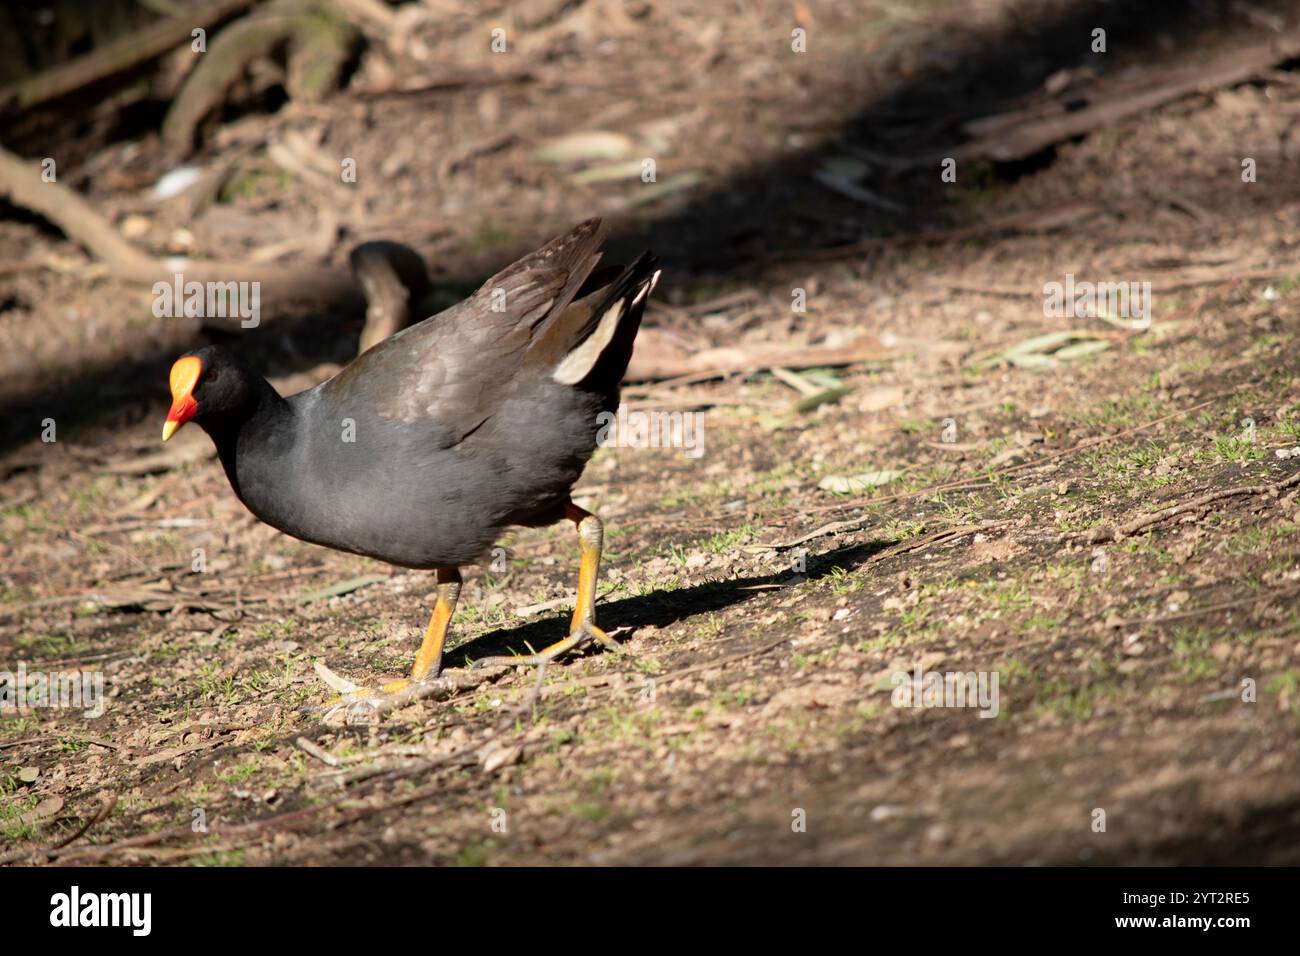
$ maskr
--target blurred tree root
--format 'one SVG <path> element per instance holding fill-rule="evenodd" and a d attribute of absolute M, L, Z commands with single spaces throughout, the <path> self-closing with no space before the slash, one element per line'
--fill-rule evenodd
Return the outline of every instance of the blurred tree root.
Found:
<path fill-rule="evenodd" d="M 195 27 L 209 28 L 250 6 L 255 0 L 214 0 L 202 7 L 186 10 L 183 14 L 137 30 L 108 42 L 88 53 L 0 88 L 0 110 L 20 112 L 49 101 L 57 99 L 162 55 L 190 40 L 192 31 Z M 7 46 L 0 44 L 0 49 L 9 50 Z"/>
<path fill-rule="evenodd" d="M 419 254 L 407 246 L 392 241 L 378 240 L 364 243 L 354 248 L 349 257 L 353 272 L 363 289 L 367 302 L 367 316 L 358 349 L 360 354 L 408 325 L 425 317 L 415 312 L 422 297 L 429 293 L 430 285 L 425 265 Z"/>
<path fill-rule="evenodd" d="M 210 48 L 186 80 L 163 121 L 161 136 L 165 153 L 175 159 L 191 153 L 199 123 L 223 103 L 229 91 L 252 62 L 285 47 L 287 62 L 285 86 L 291 99 L 303 102 L 317 102 L 337 86 L 343 69 L 360 35 L 347 16 L 332 0 L 275 0 L 224 28 L 213 40 Z"/>
<path fill-rule="evenodd" d="M 185 281 L 216 282 L 259 281 L 262 301 L 268 312 L 280 311 L 275 306 L 285 302 L 359 304 L 357 281 L 342 271 L 322 266 L 284 266 L 232 260 L 162 260 L 136 248 L 75 191 L 59 183 L 43 181 L 41 167 L 0 148 L 0 198 L 39 214 L 104 263 L 116 278 L 149 284 L 172 281 L 175 274 L 182 273 Z M 206 318 L 203 323 L 211 328 L 239 329 L 239 319 Z"/>

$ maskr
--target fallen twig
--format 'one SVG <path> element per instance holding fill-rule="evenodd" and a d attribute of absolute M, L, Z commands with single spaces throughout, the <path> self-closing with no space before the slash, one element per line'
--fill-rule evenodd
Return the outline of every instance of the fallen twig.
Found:
<path fill-rule="evenodd" d="M 108 817 L 116 806 L 118 795 L 116 791 L 109 791 L 104 797 L 99 810 L 74 831 L 47 847 L 36 849 L 19 849 L 0 855 L 0 866 L 29 856 L 37 860 L 42 855 L 51 858 L 60 850 L 70 845 Z"/>
<path fill-rule="evenodd" d="M 1089 96 L 1090 102 L 1085 108 L 1071 111 L 1057 102 L 975 121 L 967 129 L 988 131 L 973 141 L 944 152 L 940 158 L 954 158 L 959 162 L 984 156 L 1003 163 L 1024 159 L 1062 141 L 1077 137 L 1135 114 L 1147 112 L 1186 96 L 1232 86 L 1269 72 L 1277 64 L 1300 55 L 1300 33 L 1292 33 L 1225 53 L 1205 63 L 1162 71 L 1148 78 L 1143 89 L 1134 89 L 1131 81 L 1098 82 Z"/>
<path fill-rule="evenodd" d="M 899 555 L 925 548 L 938 543 L 997 528 L 1002 522 L 990 522 L 985 524 L 968 524 L 940 530 L 931 534 L 909 539 L 895 546 L 876 553 L 866 559 L 867 563 L 878 563 Z"/>
<path fill-rule="evenodd" d="M 1269 484 L 1250 485 L 1216 491 L 1185 502 L 1149 513 L 1120 526 L 1099 526 L 1086 531 L 1074 532 L 1071 537 L 1085 544 L 1097 544 L 1118 540 L 1175 517 L 1200 510 L 1215 502 L 1237 496 L 1266 494 L 1275 495 L 1288 488 L 1300 485 L 1300 471 L 1285 479 Z"/>
<path fill-rule="evenodd" d="M 1273 599 L 1290 596 L 1300 591 L 1300 584 L 1267 592 L 1253 592 L 1245 597 L 1161 615 L 1153 618 L 1135 618 L 1122 621 L 1110 626 L 1120 629 L 1125 629 L 1148 625 L 1156 625 L 1234 609 L 1248 604 L 1266 602 Z"/>
<path fill-rule="evenodd" d="M 341 764 L 338 758 L 305 737 L 299 736 L 296 740 L 296 745 L 305 752 L 331 767 L 337 767 Z"/>
<path fill-rule="evenodd" d="M 821 526 L 816 529 L 790 541 L 784 542 L 763 543 L 745 546 L 742 550 L 751 551 L 784 550 L 796 547 L 807 542 L 823 536 L 858 530 L 868 522 L 869 518 L 861 518 L 832 522 Z"/>
<path fill-rule="evenodd" d="M 635 352 L 624 381 L 672 380 L 673 384 L 688 384 L 737 373 L 750 373 L 764 371 L 776 365 L 789 369 L 830 366 L 843 366 L 887 358 L 889 352 L 872 339 L 838 347 L 807 346 L 794 348 L 780 343 L 762 343 L 738 347 L 725 347 L 706 349 L 689 354 L 639 357 Z"/>

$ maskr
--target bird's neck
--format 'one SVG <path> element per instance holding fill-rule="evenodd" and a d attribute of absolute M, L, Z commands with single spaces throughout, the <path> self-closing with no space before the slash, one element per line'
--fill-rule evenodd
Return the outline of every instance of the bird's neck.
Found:
<path fill-rule="evenodd" d="M 292 413 L 288 404 L 265 379 L 259 378 L 248 401 L 237 409 L 206 417 L 199 422 L 212 440 L 229 481 L 237 496 L 247 504 L 240 480 L 240 458 L 274 456 L 276 448 L 286 443 L 291 426 Z"/>

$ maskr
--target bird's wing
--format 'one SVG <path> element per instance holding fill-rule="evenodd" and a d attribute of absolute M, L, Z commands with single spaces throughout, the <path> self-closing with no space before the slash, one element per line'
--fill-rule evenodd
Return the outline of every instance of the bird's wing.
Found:
<path fill-rule="evenodd" d="M 321 397 L 338 406 L 360 400 L 383 419 L 411 424 L 425 422 L 442 427 L 444 444 L 454 444 L 485 421 L 500 405 L 534 335 L 550 315 L 567 307 L 598 261 L 601 238 L 600 219 L 590 219 L 501 271 L 463 302 L 394 335 L 358 357 L 321 388 Z"/>

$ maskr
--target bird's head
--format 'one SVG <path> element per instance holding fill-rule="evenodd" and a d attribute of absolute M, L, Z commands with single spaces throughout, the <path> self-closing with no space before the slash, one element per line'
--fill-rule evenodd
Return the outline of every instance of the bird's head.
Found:
<path fill-rule="evenodd" d="M 183 355 L 173 363 L 169 377 L 172 404 L 162 430 L 162 441 L 167 441 L 187 422 L 195 418 L 202 425 L 205 420 L 226 413 L 237 412 L 256 397 L 258 376 L 231 353 L 216 346 L 210 346 Z"/>

